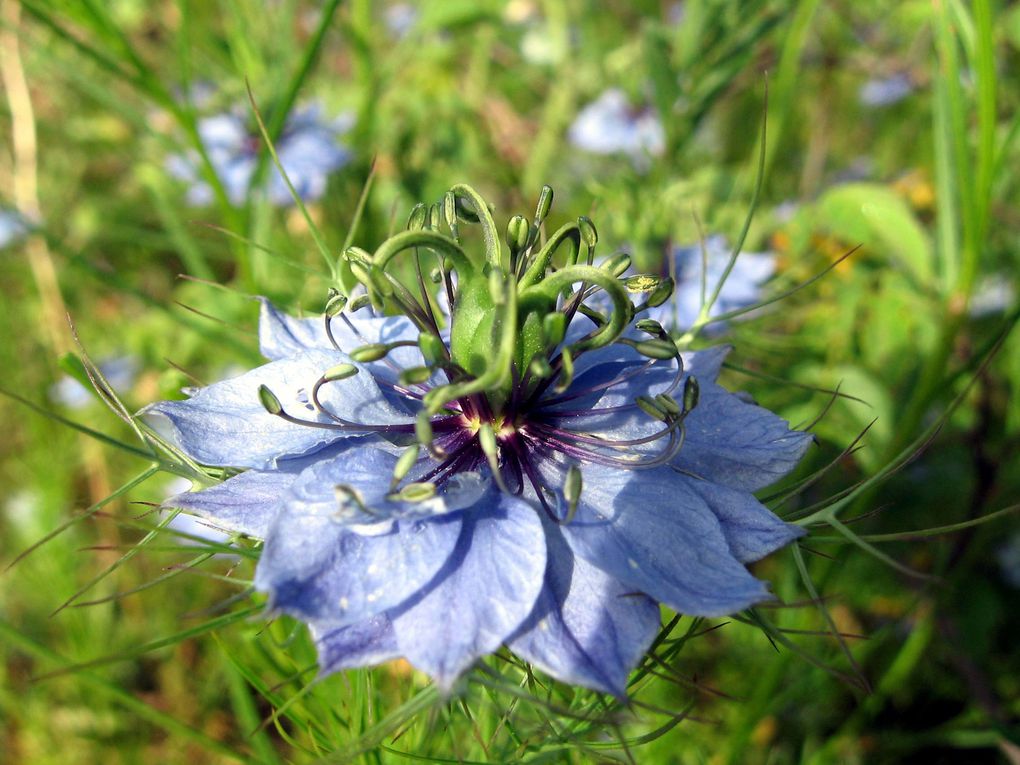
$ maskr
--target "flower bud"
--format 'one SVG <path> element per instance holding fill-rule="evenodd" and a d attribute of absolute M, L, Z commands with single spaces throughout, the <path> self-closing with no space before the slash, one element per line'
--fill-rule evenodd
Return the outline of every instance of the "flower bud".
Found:
<path fill-rule="evenodd" d="M 524 217 L 516 214 L 508 223 L 506 233 L 506 242 L 512 252 L 520 252 L 526 248 L 530 234 L 530 225 Z"/>

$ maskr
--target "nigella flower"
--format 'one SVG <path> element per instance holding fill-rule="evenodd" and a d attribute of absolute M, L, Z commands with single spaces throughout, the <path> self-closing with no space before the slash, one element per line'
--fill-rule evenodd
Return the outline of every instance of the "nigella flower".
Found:
<path fill-rule="evenodd" d="M 755 253 L 743 252 L 739 254 L 729 274 L 725 274 L 732 252 L 725 237 L 717 234 L 706 238 L 704 242 L 674 248 L 671 254 L 671 262 L 668 266 L 677 283 L 672 299 L 651 310 L 650 315 L 670 330 L 687 331 L 697 322 L 703 306 L 718 287 L 718 297 L 707 312 L 709 318 L 754 305 L 759 301 L 763 284 L 774 274 L 776 265 L 775 255 L 771 252 Z"/>
<path fill-rule="evenodd" d="M 295 108 L 288 118 L 282 133 L 276 142 L 275 148 L 288 177 L 302 200 L 313 201 L 324 195 L 329 174 L 348 163 L 351 152 L 340 144 L 340 137 L 351 128 L 352 120 L 349 114 L 327 119 L 317 103 Z M 199 136 L 231 203 L 240 206 L 247 197 L 262 145 L 261 136 L 243 110 L 239 110 L 200 118 L 197 127 Z M 198 151 L 191 151 L 169 157 L 165 166 L 171 175 L 189 184 L 187 200 L 192 206 L 209 205 L 214 199 L 213 190 L 202 178 Z M 293 198 L 282 177 L 275 167 L 270 167 L 267 187 L 268 197 L 274 205 L 283 206 L 293 204 Z"/>
<path fill-rule="evenodd" d="M 502 247 L 486 203 L 469 187 L 457 186 L 436 206 L 415 208 L 409 230 L 390 238 L 373 254 L 354 248 L 344 255 L 367 294 L 349 301 L 334 291 L 321 318 L 291 318 L 263 300 L 259 330 L 261 350 L 269 363 L 233 379 L 192 391 L 188 400 L 156 403 L 142 414 L 198 463 L 248 469 L 212 488 L 180 495 L 169 502 L 219 526 L 265 540 L 254 584 L 268 595 L 270 608 L 307 622 L 317 645 L 322 673 L 404 657 L 447 689 L 480 658 L 504 646 L 561 680 L 623 696 L 627 678 L 660 629 L 659 603 L 686 614 L 718 617 L 770 598 L 768 588 L 744 567 L 798 537 L 799 529 L 778 519 L 752 495 L 793 469 L 811 438 L 716 384 L 726 348 L 683 353 L 646 311 L 668 299 L 672 281 L 648 275 L 623 277 L 630 260 L 621 255 L 595 267 L 596 230 L 586 217 L 564 226 L 541 247 L 537 235 L 552 198 L 546 187 L 534 219 L 512 218 Z M 471 258 L 462 246 L 459 231 L 470 221 L 482 221 L 485 258 Z M 434 281 L 450 307 L 449 331 L 424 278 L 434 258 Z M 360 316 L 368 302 L 400 309 L 397 316 Z M 605 293 L 609 309 L 601 312 L 589 298 Z M 551 259 L 565 248 L 566 264 L 554 269 Z"/>
<path fill-rule="evenodd" d="M 862 105 L 874 108 L 889 106 L 901 101 L 910 95 L 915 89 L 910 77 L 907 73 L 900 72 L 881 78 L 873 78 L 864 83 L 859 90 L 858 99 Z"/>
<path fill-rule="evenodd" d="M 613 88 L 605 91 L 599 98 L 581 110 L 569 130 L 569 140 L 577 147 L 595 154 L 625 154 L 636 160 L 661 155 L 665 148 L 665 136 L 662 124 L 656 115 L 649 108 L 637 108 L 631 105 L 625 93 L 621 90 Z"/>
<path fill-rule="evenodd" d="M 0 248 L 4 248 L 12 244 L 22 237 L 27 231 L 27 227 L 23 218 L 16 212 L 12 210 L 0 209 Z"/>

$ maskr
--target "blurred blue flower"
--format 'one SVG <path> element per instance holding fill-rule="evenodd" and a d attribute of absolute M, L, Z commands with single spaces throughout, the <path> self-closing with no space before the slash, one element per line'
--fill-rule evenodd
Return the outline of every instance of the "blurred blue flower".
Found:
<path fill-rule="evenodd" d="M 858 99 L 862 105 L 875 108 L 893 105 L 904 99 L 914 91 L 914 86 L 908 74 L 901 72 L 886 77 L 870 79 L 861 86 L 858 95 Z"/>
<path fill-rule="evenodd" d="M 648 314 L 671 330 L 682 331 L 689 329 L 697 320 L 702 304 L 702 274 L 705 273 L 705 300 L 709 299 L 722 279 L 732 251 L 723 235 L 710 235 L 704 241 L 704 255 L 700 243 L 676 247 L 673 251 L 670 270 L 676 281 L 676 286 L 671 299 Z M 775 273 L 776 259 L 772 252 L 752 253 L 743 252 L 738 257 L 708 314 L 712 317 L 753 305 L 760 300 L 762 285 Z M 707 271 L 702 267 L 707 261 Z"/>
<path fill-rule="evenodd" d="M 27 231 L 27 227 L 24 220 L 17 212 L 12 210 L 0 209 L 0 248 L 4 248 L 14 243 L 24 235 Z"/>
<path fill-rule="evenodd" d="M 87 388 L 80 382 L 72 377 L 65 375 L 50 386 L 49 395 L 51 400 L 69 409 L 83 409 L 96 401 L 95 393 Z M 130 356 L 107 358 L 98 363 L 99 370 L 113 389 L 120 393 L 132 387 L 139 370 L 139 361 L 135 358 Z"/>
<path fill-rule="evenodd" d="M 579 148 L 595 154 L 625 154 L 635 159 L 661 155 L 665 147 L 665 135 L 661 122 L 651 109 L 632 107 L 622 89 L 608 89 L 596 100 L 582 109 L 569 129 L 569 141 Z"/>
<path fill-rule="evenodd" d="M 305 201 L 313 201 L 324 195 L 329 174 L 348 163 L 351 155 L 338 141 L 354 122 L 348 114 L 326 119 L 317 103 L 294 108 L 275 147 L 280 160 L 298 195 Z M 197 131 L 232 204 L 241 206 L 246 200 L 262 143 L 260 135 L 241 110 L 200 118 Z M 208 206 L 214 199 L 213 190 L 201 177 L 199 152 L 191 150 L 167 158 L 166 169 L 172 176 L 189 184 L 186 201 L 193 206 Z M 266 192 L 274 205 L 285 206 L 293 203 L 293 199 L 282 177 L 275 167 L 270 167 Z"/>
<path fill-rule="evenodd" d="M 478 331 L 477 295 L 491 295 L 499 270 L 474 269 L 453 241 L 424 230 L 393 236 L 390 254 L 421 245 L 450 248 L 456 273 L 451 331 L 441 331 L 425 307 L 387 318 L 326 311 L 324 318 L 294 319 L 262 301 L 259 336 L 266 364 L 238 377 L 189 392 L 188 400 L 155 403 L 141 412 L 152 426 L 201 464 L 248 469 L 212 488 L 180 495 L 167 502 L 223 528 L 266 540 L 254 584 L 269 595 L 269 607 L 309 623 L 324 673 L 404 657 L 448 690 L 477 660 L 504 645 L 560 680 L 624 696 L 627 678 L 659 631 L 659 603 L 686 614 L 719 617 L 771 597 L 766 586 L 744 567 L 800 536 L 800 528 L 782 522 L 752 495 L 794 468 L 812 438 L 715 383 L 728 348 L 682 353 L 654 321 L 627 325 L 635 315 L 622 282 L 596 266 L 551 267 L 551 254 L 518 278 L 520 317 L 507 297 L 497 323 L 516 317 L 494 340 Z M 560 304 L 564 279 L 599 285 L 611 295 L 608 321 L 596 324 L 569 299 Z M 542 342 L 524 369 L 509 373 L 524 344 L 535 339 L 533 315 L 542 315 Z M 498 379 L 467 368 L 499 363 L 505 357 L 508 374 Z M 537 225 L 515 228 L 537 242 Z M 372 267 L 384 269 L 383 244 Z"/>
<path fill-rule="evenodd" d="M 384 14 L 385 25 L 392 36 L 398 39 L 406 37 L 411 31 L 419 19 L 420 14 L 419 9 L 409 2 L 398 2 L 386 7 Z"/>

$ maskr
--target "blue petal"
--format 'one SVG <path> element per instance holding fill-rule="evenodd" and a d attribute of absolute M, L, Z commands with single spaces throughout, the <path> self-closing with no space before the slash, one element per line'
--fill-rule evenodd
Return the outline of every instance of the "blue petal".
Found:
<path fill-rule="evenodd" d="M 635 590 L 641 591 L 679 612 L 698 616 L 718 616 L 732 613 L 770 597 L 764 583 L 752 577 L 732 552 L 719 520 L 699 495 L 691 490 L 676 472 L 668 467 L 641 471 L 629 471 L 589 464 L 583 468 L 584 486 L 575 518 L 561 529 L 575 553 Z"/>
<path fill-rule="evenodd" d="M 689 491 L 701 497 L 718 519 L 733 555 L 741 562 L 747 563 L 759 560 L 806 533 L 802 528 L 782 521 L 748 492 L 734 489 L 718 484 L 683 475 L 678 475 Z"/>
<path fill-rule="evenodd" d="M 309 627 L 318 652 L 320 677 L 345 669 L 376 665 L 398 657 L 399 652 L 390 620 L 384 613 L 363 621 L 348 625 L 340 625 L 326 620 L 310 622 Z"/>
<path fill-rule="evenodd" d="M 323 317 L 296 318 L 279 311 L 266 299 L 260 298 L 259 342 L 262 355 L 271 360 L 288 358 L 309 350 L 334 350 L 326 334 Z M 347 317 L 350 325 L 340 317 L 332 320 L 331 327 L 334 336 L 344 353 L 364 344 L 417 340 L 419 332 L 411 320 L 404 316 L 379 317 L 363 316 L 356 313 Z M 417 348 L 402 347 L 393 350 L 387 358 L 399 368 L 404 368 L 423 365 L 423 359 Z M 366 365 L 375 375 L 384 370 L 394 379 L 396 374 L 384 360 Z"/>
<path fill-rule="evenodd" d="M 756 491 L 777 481 L 791 471 L 800 461 L 813 439 L 810 433 L 791 430 L 786 421 L 764 408 L 744 401 L 714 383 L 700 385 L 700 403 L 685 420 L 686 436 L 684 445 L 672 464 L 679 468 L 702 478 L 739 489 Z"/>
<path fill-rule="evenodd" d="M 270 525 L 276 513 L 278 502 L 296 478 L 295 474 L 276 472 L 247 471 L 210 488 L 196 492 L 186 492 L 167 499 L 162 506 L 181 509 L 203 518 L 220 528 L 239 532 L 256 539 L 265 539 Z"/>
<path fill-rule="evenodd" d="M 546 552 L 543 528 L 534 508 L 521 499 L 492 491 L 479 505 L 464 513 L 464 528 L 456 549 L 432 585 L 400 608 L 390 613 L 401 653 L 415 666 L 431 675 L 442 688 L 447 689 L 480 657 L 495 651 L 528 617 L 542 588 L 546 563 Z"/>
<path fill-rule="evenodd" d="M 279 460 L 275 471 L 248 470 L 208 489 L 181 493 L 162 502 L 164 507 L 179 508 L 203 518 L 219 528 L 236 531 L 257 539 L 265 539 L 271 523 L 278 511 L 279 503 L 301 472 L 316 461 L 331 458 L 351 447 L 363 446 L 369 438 L 349 438 L 307 457 Z"/>
<path fill-rule="evenodd" d="M 236 378 L 201 388 L 188 400 L 159 402 L 142 410 L 141 414 L 152 418 L 154 427 L 161 429 L 186 452 L 201 463 L 210 465 L 261 468 L 273 468 L 278 459 L 311 453 L 334 441 L 361 433 L 311 427 L 291 423 L 267 413 L 261 405 L 258 392 L 260 385 L 267 384 L 291 416 L 323 423 L 329 422 L 328 418 L 314 409 L 308 399 L 315 381 L 331 367 L 349 359 L 335 352 L 307 351 L 298 356 L 265 365 Z M 359 375 L 322 387 L 320 398 L 325 406 L 337 416 L 359 423 L 372 424 L 405 424 L 410 422 L 408 415 L 397 411 L 385 400 L 371 375 L 364 370 Z"/>
<path fill-rule="evenodd" d="M 334 460 L 316 462 L 298 477 L 281 503 L 256 572 L 255 587 L 270 594 L 271 606 L 304 619 L 327 619 L 342 624 L 357 622 L 398 605 L 426 585 L 447 562 L 461 534 L 461 513 L 451 512 L 429 518 L 410 517 L 425 512 L 418 506 L 384 500 L 394 456 L 368 447 L 351 451 Z M 351 492 L 360 495 L 369 524 L 352 525 L 348 503 Z M 445 510 L 445 495 L 438 495 L 430 506 L 439 513 Z M 342 480 L 347 493 L 338 494 L 335 488 Z"/>
<path fill-rule="evenodd" d="M 531 615 L 508 646 L 518 655 L 562 681 L 625 697 L 627 678 L 654 639 L 660 624 L 659 609 L 656 603 L 573 554 L 559 530 L 546 524 L 546 538 L 548 563 L 543 590 Z"/>

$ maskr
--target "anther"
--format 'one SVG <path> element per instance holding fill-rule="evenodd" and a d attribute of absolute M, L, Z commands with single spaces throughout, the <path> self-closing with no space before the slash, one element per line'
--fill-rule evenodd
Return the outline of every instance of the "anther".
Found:
<path fill-rule="evenodd" d="M 395 488 L 397 484 L 405 478 L 412 468 L 417 462 L 420 452 L 420 448 L 417 444 L 413 444 L 406 448 L 398 459 L 394 468 L 391 481 L 391 490 Z"/>
<path fill-rule="evenodd" d="M 581 495 L 583 486 L 583 482 L 581 470 L 575 465 L 571 465 L 568 469 L 565 478 L 563 489 L 564 498 L 567 503 L 567 513 L 562 522 L 563 523 L 570 523 L 573 519 L 576 513 Z"/>
<path fill-rule="evenodd" d="M 388 496 L 387 499 L 411 503 L 418 503 L 426 501 L 436 496 L 437 488 L 435 484 L 427 482 L 417 482 L 408 484 L 400 489 L 400 491 Z"/>
<path fill-rule="evenodd" d="M 279 400 L 265 384 L 259 386 L 258 393 L 260 402 L 266 411 L 270 414 L 275 416 L 280 415 L 283 411 L 283 407 Z"/>
<path fill-rule="evenodd" d="M 684 413 L 687 414 L 697 406 L 700 396 L 700 389 L 697 379 L 692 375 L 687 377 L 684 383 L 683 392 L 682 396 Z"/>
<path fill-rule="evenodd" d="M 609 258 L 599 266 L 601 270 L 606 271 L 615 277 L 620 277 L 630 266 L 632 261 L 630 255 L 621 252 L 614 255 Z"/>

